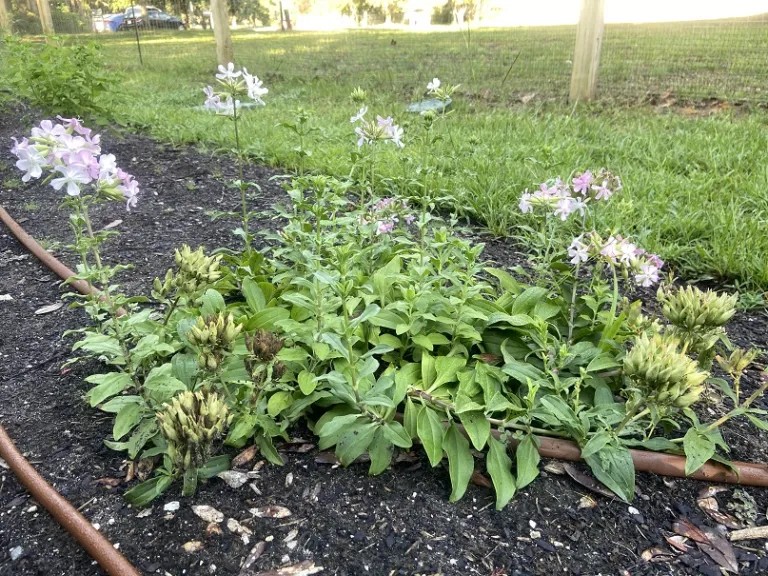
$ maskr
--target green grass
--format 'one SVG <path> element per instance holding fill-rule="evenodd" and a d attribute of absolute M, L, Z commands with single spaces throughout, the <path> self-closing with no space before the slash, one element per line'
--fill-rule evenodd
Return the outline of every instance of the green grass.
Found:
<path fill-rule="evenodd" d="M 484 222 L 494 233 L 515 235 L 515 226 L 525 222 L 516 209 L 520 192 L 547 178 L 589 168 L 607 167 L 621 174 L 626 190 L 599 217 L 624 234 L 631 234 L 648 250 L 659 252 L 679 273 L 691 279 L 711 277 L 752 288 L 768 289 L 768 236 L 764 233 L 768 204 L 768 114 L 760 110 L 747 114 L 725 111 L 712 116 L 692 117 L 675 112 L 660 113 L 651 108 L 598 104 L 574 109 L 564 103 L 574 28 L 473 31 L 469 40 L 458 31 L 423 34 L 383 31 L 362 31 L 326 34 L 288 34 L 237 32 L 234 36 L 236 60 L 264 79 L 270 90 L 266 107 L 246 112 L 242 133 L 250 155 L 259 161 L 295 169 L 297 139 L 277 123 L 291 120 L 293 110 L 300 106 L 313 110 L 313 123 L 318 129 L 306 144 L 312 151 L 305 168 L 337 175 L 350 174 L 355 139 L 348 119 L 356 110 L 347 95 L 358 84 L 371 93 L 371 112 L 392 116 L 405 127 L 407 148 L 399 152 L 388 146 L 376 168 L 385 186 L 404 194 L 412 191 L 416 168 L 426 153 L 438 170 L 431 181 L 457 209 Z M 608 27 L 604 49 L 603 83 L 609 96 L 636 95 L 636 90 L 675 88 L 678 94 L 685 94 L 680 74 L 685 71 L 691 95 L 702 86 L 717 86 L 722 95 L 768 94 L 766 68 L 751 65 L 756 49 L 768 53 L 766 26 L 733 23 L 719 27 L 696 24 Z M 120 114 L 159 138 L 175 144 L 196 143 L 209 152 L 233 147 L 232 123 L 193 108 L 203 102 L 202 86 L 214 83 L 215 51 L 210 33 L 150 34 L 143 39 L 144 66 L 139 66 L 131 36 L 119 34 L 103 37 L 107 58 L 121 74 L 118 89 L 126 96 Z M 417 143 L 421 120 L 405 113 L 405 105 L 422 95 L 427 81 L 436 75 L 445 81 L 463 83 L 452 116 L 438 128 L 444 139 L 427 152 Z M 517 94 L 528 92 L 557 96 L 556 100 L 510 106 Z M 510 72 L 510 65 L 518 51 L 522 54 Z M 709 34 L 703 41 L 696 31 Z"/>

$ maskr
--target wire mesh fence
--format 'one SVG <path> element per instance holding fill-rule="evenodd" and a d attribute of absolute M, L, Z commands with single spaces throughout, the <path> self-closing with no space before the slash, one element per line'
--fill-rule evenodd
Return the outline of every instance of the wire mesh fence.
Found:
<path fill-rule="evenodd" d="M 268 78 L 302 82 L 329 82 L 370 87 L 407 93 L 422 89 L 425 80 L 437 76 L 462 85 L 467 93 L 479 99 L 504 102 L 528 98 L 566 99 L 570 83 L 578 17 L 578 2 L 570 2 L 566 11 L 556 12 L 553 7 L 562 0 L 540 0 L 537 15 L 497 12 L 495 18 L 471 19 L 454 11 L 452 24 L 432 24 L 445 18 L 439 10 L 433 10 L 427 23 L 418 12 L 402 10 L 390 23 L 381 17 L 327 19 L 297 11 L 292 14 L 291 33 L 272 28 L 256 28 L 248 20 L 232 27 L 236 60 Z M 667 22 L 606 23 L 602 43 L 598 85 L 598 97 L 633 100 L 672 94 L 678 99 L 703 100 L 711 98 L 768 102 L 768 0 L 763 13 L 714 19 Z M 171 69 L 181 64 L 214 66 L 215 45 L 207 14 L 199 9 L 180 19 L 155 7 L 137 6 L 139 25 L 133 25 L 128 12 L 93 11 L 71 3 L 51 5 L 56 33 L 100 32 L 99 40 L 120 59 L 141 48 L 144 64 L 156 70 Z M 18 32 L 28 34 L 39 32 L 29 18 L 13 25 Z M 617 13 L 624 0 L 606 0 L 606 17 Z M 320 31 L 302 30 L 320 25 L 331 29 Z M 664 20 L 663 10 L 649 19 Z"/>

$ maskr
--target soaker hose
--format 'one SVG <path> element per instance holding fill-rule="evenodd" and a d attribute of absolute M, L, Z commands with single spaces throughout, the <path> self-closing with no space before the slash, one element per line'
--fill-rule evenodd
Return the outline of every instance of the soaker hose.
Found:
<path fill-rule="evenodd" d="M 0 456 L 8 465 L 19 481 L 36 501 L 48 511 L 60 526 L 66 529 L 80 545 L 110 576 L 141 576 L 140 572 L 119 552 L 113 546 L 108 539 L 92 526 L 90 522 L 50 485 L 20 453 L 0 423 Z M 0 219 L 23 246 L 63 280 L 75 275 L 72 271 L 47 252 L 12 219 L 4 208 L 0 205 Z M 79 280 L 71 283 L 81 294 L 99 293 L 86 282 Z"/>

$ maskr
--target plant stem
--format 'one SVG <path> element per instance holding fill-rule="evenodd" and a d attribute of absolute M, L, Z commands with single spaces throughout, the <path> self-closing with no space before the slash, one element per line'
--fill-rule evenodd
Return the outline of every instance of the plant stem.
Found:
<path fill-rule="evenodd" d="M 244 233 L 245 249 L 246 253 L 250 251 L 250 240 L 248 226 L 248 214 L 246 192 L 246 186 L 244 180 L 243 155 L 239 135 L 239 130 L 238 123 L 239 119 L 236 102 L 233 96 L 233 114 L 234 128 L 237 152 L 237 160 L 239 179 L 239 185 L 241 197 L 242 223 Z"/>
<path fill-rule="evenodd" d="M 98 248 L 98 241 L 93 231 L 92 225 L 85 202 L 80 196 L 78 203 L 88 236 L 91 241 L 91 249 L 105 300 L 111 315 L 116 337 L 120 344 L 127 367 L 130 365 L 130 353 L 121 330 L 118 313 L 118 309 L 109 291 L 109 279 L 105 273 Z"/>
<path fill-rule="evenodd" d="M 739 410 L 745 410 L 759 397 L 768 389 L 768 379 L 758 389 L 741 404 L 717 420 L 708 425 L 706 429 L 707 432 L 714 430 L 736 415 L 735 412 Z"/>

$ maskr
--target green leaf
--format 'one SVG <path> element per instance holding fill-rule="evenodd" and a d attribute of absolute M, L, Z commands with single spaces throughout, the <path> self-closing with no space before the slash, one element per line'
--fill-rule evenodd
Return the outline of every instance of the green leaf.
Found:
<path fill-rule="evenodd" d="M 201 313 L 203 316 L 212 315 L 225 310 L 226 306 L 223 296 L 217 291 L 209 288 L 202 296 L 202 302 Z"/>
<path fill-rule="evenodd" d="M 382 427 L 384 435 L 391 443 L 400 448 L 407 449 L 412 447 L 412 440 L 402 425 L 396 421 L 384 423 Z"/>
<path fill-rule="evenodd" d="M 738 404 L 738 400 L 736 396 L 735 392 L 727 381 L 721 378 L 708 378 L 706 381 L 707 383 L 712 384 L 718 387 L 734 404 Z"/>
<path fill-rule="evenodd" d="M 266 307 L 266 298 L 263 292 L 257 283 L 252 278 L 244 278 L 242 285 L 242 291 L 248 305 L 248 306 L 252 312 L 257 313 Z"/>
<path fill-rule="evenodd" d="M 306 361 L 309 357 L 309 353 L 301 347 L 292 347 L 288 348 L 282 348 L 277 355 L 278 359 L 284 362 L 302 362 Z"/>
<path fill-rule="evenodd" d="M 114 422 L 113 431 L 113 437 L 116 441 L 120 440 L 138 424 L 141 419 L 141 406 L 137 403 L 131 403 L 125 405 L 117 414 Z"/>
<path fill-rule="evenodd" d="M 76 343 L 72 349 L 74 351 L 81 348 L 97 355 L 103 355 L 116 364 L 124 364 L 123 352 L 119 340 L 111 336 L 100 334 L 88 333 L 84 339 Z"/>
<path fill-rule="evenodd" d="M 474 459 L 469 448 L 469 443 L 466 438 L 462 435 L 455 423 L 452 422 L 445 435 L 443 442 L 443 448 L 447 455 L 449 463 L 449 473 L 451 480 L 452 488 L 452 492 L 449 499 L 452 502 L 458 501 L 464 494 L 474 470 Z"/>
<path fill-rule="evenodd" d="M 634 498 L 635 470 L 631 454 L 627 448 L 620 444 L 613 442 L 605 445 L 599 452 L 584 458 L 597 479 L 626 502 L 630 502 Z"/>
<path fill-rule="evenodd" d="M 543 372 L 530 364 L 516 360 L 510 358 L 502 367 L 502 371 L 510 376 L 522 384 L 527 384 L 529 379 L 535 381 L 543 377 Z"/>
<path fill-rule="evenodd" d="M 290 318 L 290 313 L 287 309 L 279 307 L 269 307 L 261 310 L 252 315 L 245 323 L 245 329 L 249 331 L 261 329 L 269 331 L 275 331 L 277 322 Z"/>
<path fill-rule="evenodd" d="M 145 418 L 134 431 L 127 443 L 128 456 L 133 460 L 143 448 L 148 441 L 158 433 L 158 427 L 155 416 L 151 418 Z"/>
<path fill-rule="evenodd" d="M 423 334 L 419 334 L 412 337 L 412 341 L 419 346 L 429 351 L 433 351 L 433 344 L 429 337 Z"/>
<path fill-rule="evenodd" d="M 125 405 L 136 404 L 142 407 L 146 406 L 144 399 L 137 395 L 126 395 L 124 396 L 117 396 L 100 406 L 101 410 L 108 413 L 118 413 Z"/>
<path fill-rule="evenodd" d="M 182 496 L 187 497 L 193 496 L 196 492 L 198 484 L 198 468 L 188 468 L 183 472 L 182 483 Z"/>
<path fill-rule="evenodd" d="M 418 436 L 427 454 L 432 467 L 437 466 L 442 459 L 443 455 L 443 445 L 445 430 L 440 414 L 432 408 L 424 406 L 417 415 L 416 427 Z"/>
<path fill-rule="evenodd" d="M 590 362 L 586 368 L 587 372 L 598 372 L 616 368 L 622 365 L 618 362 L 617 362 L 614 356 L 609 354 L 601 353 Z"/>
<path fill-rule="evenodd" d="M 585 459 L 592 455 L 601 451 L 605 445 L 611 441 L 611 436 L 608 432 L 601 430 L 590 438 L 586 445 L 581 450 L 581 457 Z"/>
<path fill-rule="evenodd" d="M 368 321 L 374 317 L 379 313 L 380 309 L 379 305 L 373 304 L 369 304 L 360 315 L 356 317 L 350 321 L 350 325 L 353 329 L 358 326 L 364 322 Z"/>
<path fill-rule="evenodd" d="M 490 431 L 491 427 L 489 422 L 485 417 L 482 411 L 470 411 L 459 414 L 459 418 L 466 430 L 476 450 L 482 450 L 490 436 Z"/>
<path fill-rule="evenodd" d="M 87 396 L 91 407 L 95 407 L 109 397 L 114 396 L 133 385 L 133 381 L 128 374 L 121 372 L 111 372 L 111 373 L 91 375 L 85 378 L 86 382 L 97 385 L 88 391 Z"/>
<path fill-rule="evenodd" d="M 511 472 L 512 461 L 507 454 L 506 447 L 503 443 L 492 437 L 488 439 L 489 448 L 486 460 L 486 466 L 493 482 L 496 493 L 496 509 L 501 510 L 512 498 L 516 491 L 516 486 L 514 477 Z"/>
<path fill-rule="evenodd" d="M 716 447 L 714 440 L 710 435 L 699 430 L 695 427 L 691 427 L 684 436 L 683 445 L 686 457 L 685 474 L 689 475 L 696 471 L 714 455 Z"/>
<path fill-rule="evenodd" d="M 393 398 L 393 402 L 396 404 L 400 404 L 406 396 L 409 388 L 416 384 L 420 375 L 420 365 L 415 363 L 407 363 L 395 372 L 395 390 Z"/>
<path fill-rule="evenodd" d="M 336 454 L 343 466 L 347 466 L 355 460 L 367 450 L 372 441 L 376 431 L 380 427 L 376 424 L 366 419 L 360 419 L 350 426 L 348 430 L 343 433 L 336 446 Z"/>
<path fill-rule="evenodd" d="M 171 363 L 172 369 L 171 374 L 180 381 L 184 383 L 186 387 L 190 390 L 194 388 L 194 382 L 199 370 L 197 358 L 192 354 L 181 353 L 173 356 Z"/>
<path fill-rule="evenodd" d="M 622 439 L 623 444 L 629 447 L 641 447 L 648 450 L 664 452 L 667 451 L 680 451 L 680 446 L 663 437 L 656 437 L 646 440 Z"/>
<path fill-rule="evenodd" d="M 198 477 L 202 479 L 209 479 L 214 477 L 218 474 L 230 469 L 230 463 L 229 456 L 225 455 L 219 455 L 208 460 L 202 467 L 198 468 Z"/>
<path fill-rule="evenodd" d="M 300 389 L 302 393 L 308 396 L 315 390 L 317 385 L 314 374 L 306 370 L 302 370 L 299 374 L 297 378 Z"/>
<path fill-rule="evenodd" d="M 526 314 L 518 314 L 512 315 L 498 312 L 491 314 L 487 324 L 490 325 L 502 322 L 514 327 L 520 327 L 529 325 L 533 323 L 533 319 Z"/>
<path fill-rule="evenodd" d="M 761 430 L 768 431 L 768 423 L 761 419 L 751 414 L 747 413 L 746 416 L 757 428 Z"/>
<path fill-rule="evenodd" d="M 319 436 L 324 437 L 331 436 L 342 430 L 344 428 L 353 424 L 357 419 L 362 417 L 359 413 L 331 416 L 324 422 L 318 421 L 318 427 L 315 431 Z"/>
<path fill-rule="evenodd" d="M 517 479 L 517 490 L 521 489 L 531 483 L 539 474 L 538 466 L 540 461 L 540 455 L 537 448 L 537 442 L 534 436 L 529 434 L 518 444 L 516 451 Z"/>
<path fill-rule="evenodd" d="M 292 393 L 285 391 L 278 391 L 270 396 L 267 406 L 267 413 L 273 418 L 279 415 L 284 410 L 288 408 L 292 404 L 293 400 Z"/>
<path fill-rule="evenodd" d="M 434 364 L 436 373 L 436 377 L 434 381 L 430 386 L 430 390 L 434 390 L 445 384 L 456 380 L 458 372 L 466 366 L 467 358 L 455 356 L 448 357 L 444 356 L 440 356 L 435 359 Z"/>
<path fill-rule="evenodd" d="M 160 475 L 137 485 L 132 488 L 125 493 L 125 498 L 134 506 L 138 508 L 144 507 L 170 487 L 172 480 L 171 476 Z"/>
<path fill-rule="evenodd" d="M 368 448 L 370 459 L 369 475 L 377 475 L 385 471 L 390 464 L 394 449 L 392 442 L 386 436 L 385 432 L 386 428 L 379 427 L 375 433 L 373 440 Z"/>
<path fill-rule="evenodd" d="M 403 421 L 404 426 L 409 435 L 413 438 L 418 436 L 418 418 L 421 411 L 425 409 L 422 405 L 416 404 L 412 401 L 410 397 L 405 397 L 405 405 Z"/>
<path fill-rule="evenodd" d="M 267 433 L 262 433 L 257 436 L 256 441 L 259 447 L 260 452 L 271 464 L 282 466 L 284 463 L 280 455 L 275 448 L 271 437 Z"/>
<path fill-rule="evenodd" d="M 421 367 L 422 387 L 429 388 L 436 377 L 435 358 L 427 353 L 426 352 L 422 354 L 421 361 Z"/>
<path fill-rule="evenodd" d="M 541 287 L 534 286 L 526 289 L 518 296 L 516 298 L 510 312 L 511 315 L 522 314 L 527 314 L 532 311 L 538 302 L 545 301 L 548 294 L 548 290 Z"/>
<path fill-rule="evenodd" d="M 160 404 L 167 402 L 178 393 L 187 390 L 187 386 L 181 381 L 171 376 L 172 364 L 164 364 L 151 370 L 144 381 L 143 390 L 155 403 Z"/>
<path fill-rule="evenodd" d="M 342 341 L 341 337 L 337 334 L 331 333 L 324 333 L 322 336 L 322 340 L 331 346 L 335 350 L 344 358 L 349 362 L 351 362 L 351 359 L 349 355 L 349 351 Z"/>

